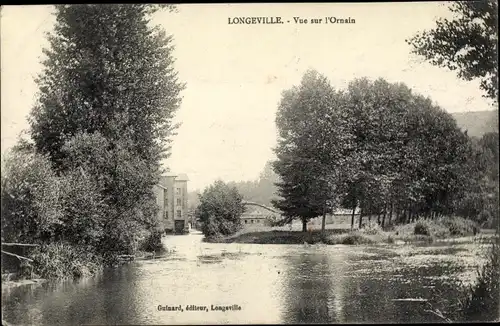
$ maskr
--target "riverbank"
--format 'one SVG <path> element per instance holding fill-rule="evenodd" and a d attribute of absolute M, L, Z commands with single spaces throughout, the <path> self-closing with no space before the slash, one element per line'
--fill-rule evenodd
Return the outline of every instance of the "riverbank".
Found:
<path fill-rule="evenodd" d="M 256 231 L 240 232 L 235 235 L 227 237 L 211 238 L 205 239 L 206 242 L 215 243 L 235 243 L 258 244 L 324 244 L 331 245 L 342 244 L 346 245 L 369 244 L 382 243 L 395 244 L 445 242 L 456 242 L 469 241 L 477 236 L 493 237 L 493 232 L 479 233 L 475 236 L 474 235 L 462 236 L 452 236 L 448 238 L 436 238 L 432 236 L 420 235 L 398 235 L 394 232 L 383 232 L 371 235 L 358 231 L 351 231 L 340 229 L 335 229 L 325 230 L 325 236 L 322 236 L 321 231 L 315 230 L 311 232 L 270 230 L 263 231 Z"/>
<path fill-rule="evenodd" d="M 238 243 L 261 244 L 323 244 L 332 245 L 341 244 L 348 245 L 367 244 L 386 243 L 391 244 L 424 243 L 458 241 L 470 241 L 477 236 L 489 236 L 494 234 L 494 230 L 481 230 L 473 224 L 457 218 L 447 218 L 439 221 L 419 221 L 407 224 L 394 226 L 389 230 L 383 230 L 375 223 L 370 224 L 359 230 L 352 230 L 345 228 L 337 228 L 330 226 L 322 234 L 321 230 L 313 230 L 308 232 L 283 230 L 270 227 L 261 227 L 257 229 L 242 230 L 231 236 L 207 238 L 205 242 L 216 243 Z"/>
<path fill-rule="evenodd" d="M 102 271 L 106 267 L 118 267 L 136 260 L 143 260 L 154 259 L 163 255 L 172 252 L 161 245 L 161 238 L 153 251 L 142 250 L 138 250 L 133 254 L 98 255 L 89 250 L 81 247 L 68 244 L 58 243 L 54 243 L 40 247 L 28 255 L 30 257 L 20 263 L 21 267 L 14 268 L 16 271 L 2 270 L 2 288 L 8 289 L 9 288 L 27 285 L 40 284 L 52 280 L 57 280 L 76 279 L 93 277 Z"/>
<path fill-rule="evenodd" d="M 16 280 L 2 281 L 2 288 L 5 289 L 21 286 L 28 285 L 41 284 L 47 282 L 47 280 L 46 279 L 38 278 L 34 278 L 32 279 L 24 279 Z"/>

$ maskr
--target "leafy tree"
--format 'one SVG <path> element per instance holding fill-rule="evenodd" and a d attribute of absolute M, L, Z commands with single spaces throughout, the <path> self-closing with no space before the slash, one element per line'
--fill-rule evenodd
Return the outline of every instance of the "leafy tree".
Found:
<path fill-rule="evenodd" d="M 363 78 L 351 81 L 345 94 L 345 109 L 347 117 L 341 120 L 348 125 L 344 129 L 353 136 L 351 150 L 344 152 L 347 157 L 343 165 L 348 166 L 346 195 L 342 201 L 344 205 L 352 206 L 358 203 L 362 209 L 358 227 L 362 227 L 363 215 L 387 214 L 387 210 L 394 206 L 405 213 L 404 217 L 413 218 L 437 209 L 443 205 L 442 209 L 450 207 L 452 194 L 463 187 L 463 173 L 467 155 L 467 138 L 458 128 L 452 117 L 440 108 L 433 105 L 429 99 L 414 93 L 404 84 L 391 84 L 382 79 L 373 81 Z"/>
<path fill-rule="evenodd" d="M 210 237 L 222 235 L 229 235 L 234 233 L 239 229 L 241 224 L 240 217 L 244 213 L 245 209 L 242 196 L 234 186 L 230 186 L 219 180 L 213 184 L 206 188 L 200 196 L 200 203 L 196 211 L 196 216 L 202 223 L 202 231 L 206 237 Z"/>
<path fill-rule="evenodd" d="M 34 153 L 11 151 L 4 156 L 2 162 L 1 187 L 1 206 L 2 242 L 38 242 L 50 240 L 54 236 L 54 231 L 62 222 L 62 204 L 61 181 L 52 170 L 50 162 L 45 156 Z"/>
<path fill-rule="evenodd" d="M 125 5 L 91 5 L 56 5 L 56 28 L 48 37 L 50 46 L 45 51 L 44 69 L 37 79 L 39 98 L 30 115 L 30 134 L 37 152 L 48 155 L 59 174 L 67 174 L 77 183 L 76 175 L 81 171 L 86 175 L 83 182 L 94 182 L 85 186 L 100 192 L 98 197 L 106 208 L 106 220 L 94 225 L 98 218 L 87 216 L 95 227 L 96 233 L 102 227 L 102 248 L 113 250 L 130 250 L 137 231 L 142 228 L 154 229 L 159 226 L 155 218 L 156 205 L 152 191 L 160 176 L 160 161 L 169 155 L 169 144 L 177 126 L 172 123 L 174 114 L 181 102 L 180 93 L 185 86 L 179 82 L 174 67 L 172 36 L 167 36 L 159 27 L 150 27 L 150 15 L 165 6 L 139 4 Z M 73 203 L 80 207 L 83 201 Z"/>
<path fill-rule="evenodd" d="M 88 185 L 79 185 L 85 188 L 89 187 L 99 194 L 95 196 L 96 202 L 86 200 L 87 206 L 94 202 L 97 206 L 93 210 L 89 207 L 78 212 L 88 217 L 91 211 L 97 212 L 101 211 L 102 217 L 95 216 L 91 219 L 85 219 L 90 223 L 87 228 L 94 226 L 96 234 L 102 229 L 103 237 L 99 238 L 100 248 L 107 251 L 114 247 L 117 251 L 132 251 L 134 243 L 144 227 L 152 233 L 161 228 L 161 223 L 156 214 L 157 210 L 154 197 L 150 190 L 148 178 L 148 170 L 145 166 L 145 162 L 127 150 L 127 144 L 120 141 L 116 143 L 120 146 L 111 150 L 109 146 L 109 141 L 97 132 L 92 134 L 79 133 L 64 144 L 62 151 L 66 158 L 64 162 L 64 173 L 71 183 L 75 175 L 79 176 L 74 182 L 86 180 Z M 68 198 L 66 210 L 77 203 L 80 198 Z M 72 221 L 78 214 L 74 211 L 69 217 Z M 82 191 L 81 196 L 89 196 Z M 77 223 L 83 223 L 82 219 Z"/>
<path fill-rule="evenodd" d="M 487 133 L 478 141 L 470 139 L 470 154 L 468 162 L 468 170 L 464 175 L 464 183 L 466 186 L 459 195 L 455 203 L 455 209 L 462 215 L 470 217 L 487 227 L 494 227 L 498 219 L 499 214 L 498 195 L 499 191 L 498 180 L 498 133 Z"/>
<path fill-rule="evenodd" d="M 276 123 L 279 133 L 278 145 L 275 150 L 278 159 L 273 166 L 281 181 L 277 182 L 278 192 L 281 198 L 273 201 L 273 205 L 284 213 L 289 218 L 301 218 L 303 225 L 303 231 L 306 231 L 306 224 L 309 219 L 322 215 L 331 210 L 333 196 L 332 169 L 333 156 L 337 153 L 331 145 L 332 135 L 340 132 L 332 123 L 335 118 L 333 108 L 337 95 L 326 78 L 315 71 L 311 70 L 305 73 L 299 86 L 283 92 L 276 119 Z"/>
<path fill-rule="evenodd" d="M 102 248 L 101 244 L 104 237 L 104 225 L 107 213 L 109 209 L 104 201 L 97 185 L 94 181 L 92 176 L 88 174 L 89 170 L 78 169 L 67 171 L 62 179 L 61 188 L 62 194 L 61 198 L 63 206 L 63 215 L 61 219 L 63 223 L 56 228 L 55 233 L 56 239 L 79 245 L 89 246 L 95 252 Z"/>
<path fill-rule="evenodd" d="M 177 75 L 172 66 L 174 61 L 172 39 L 160 29 L 148 27 L 149 15 L 158 8 L 147 5 L 57 5 L 56 10 L 56 24 L 54 33 L 48 36 L 50 47 L 44 51 L 47 57 L 43 63 L 45 68 L 37 80 L 40 92 L 38 104 L 33 108 L 30 119 L 31 135 L 38 151 L 49 154 L 58 168 L 64 156 L 61 150 L 65 140 L 79 132 L 91 133 L 98 131 L 111 142 L 128 137 L 134 146 L 129 149 L 150 163 L 156 163 L 168 150 L 169 137 L 175 128 L 171 120 L 180 103 L 179 94 L 184 85 L 178 82 Z"/>
<path fill-rule="evenodd" d="M 494 0 L 482 0 L 480 1 L 457 1 L 452 3 L 449 9 L 454 15 L 453 19 L 442 18 L 437 21 L 435 29 L 419 33 L 407 41 L 413 48 L 412 52 L 424 57 L 433 64 L 457 71 L 459 77 L 469 81 L 478 77 L 481 81 L 481 88 L 486 92 L 487 96 L 494 99 L 498 98 L 498 2 Z"/>

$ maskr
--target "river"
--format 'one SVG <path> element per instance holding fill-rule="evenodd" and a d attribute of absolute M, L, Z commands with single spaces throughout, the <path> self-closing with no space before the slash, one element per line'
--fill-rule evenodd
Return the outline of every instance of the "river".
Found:
<path fill-rule="evenodd" d="M 105 270 L 101 275 L 90 279 L 20 286 L 2 290 L 2 318 L 15 325 L 150 324 L 300 323 L 441 322 L 440 318 L 428 311 L 429 305 L 425 300 L 435 300 L 437 296 L 453 298 L 455 289 L 451 282 L 458 279 L 473 281 L 483 247 L 471 242 L 455 244 L 439 244 L 422 246 L 396 245 L 360 246 L 222 244 L 203 243 L 201 235 L 192 235 L 168 236 L 162 240 L 171 253 L 153 259 L 138 261 L 118 268 Z M 186 311 L 186 305 L 207 306 L 208 310 Z M 167 306 L 181 306 L 184 311 L 164 311 L 157 308 Z M 233 306 L 242 310 L 211 310 L 213 306 Z M 433 309 L 446 310 L 446 303 L 433 303 Z"/>

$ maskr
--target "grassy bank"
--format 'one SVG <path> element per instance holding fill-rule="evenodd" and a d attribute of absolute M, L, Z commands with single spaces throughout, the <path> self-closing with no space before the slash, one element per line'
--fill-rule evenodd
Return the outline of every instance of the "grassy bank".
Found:
<path fill-rule="evenodd" d="M 376 223 L 370 223 L 360 230 L 353 230 L 342 228 L 330 228 L 325 230 L 324 234 L 319 230 L 313 230 L 308 232 L 294 231 L 275 229 L 271 227 L 262 227 L 258 229 L 246 230 L 242 230 L 233 235 L 226 237 L 212 237 L 205 239 L 206 242 L 221 243 L 243 243 L 266 244 L 313 244 L 320 243 L 332 245 L 337 244 L 353 245 L 360 244 L 385 243 L 394 243 L 431 242 L 436 241 L 477 235 L 479 228 L 474 222 L 457 217 L 444 217 L 434 221 L 422 220 L 408 224 L 392 226 L 384 230 Z"/>
<path fill-rule="evenodd" d="M 161 242 L 161 233 L 153 233 L 139 240 L 137 245 L 137 249 L 124 255 L 119 252 L 106 252 L 91 246 L 84 246 L 61 242 L 57 242 L 41 245 L 30 252 L 27 256 L 30 260 L 21 259 L 16 272 L 14 273 L 2 273 L 2 284 L 19 285 L 28 284 L 32 284 L 31 280 L 36 283 L 41 281 L 58 279 L 58 280 L 83 278 L 93 276 L 99 273 L 106 266 L 112 267 L 121 265 L 137 258 L 146 258 L 166 251 Z"/>

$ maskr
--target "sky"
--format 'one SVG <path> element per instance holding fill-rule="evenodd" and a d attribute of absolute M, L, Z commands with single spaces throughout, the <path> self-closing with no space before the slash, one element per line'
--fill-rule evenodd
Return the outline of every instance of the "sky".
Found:
<path fill-rule="evenodd" d="M 426 63 L 423 59 L 411 54 L 405 40 L 420 31 L 433 28 L 437 18 L 450 16 L 445 2 L 420 2 L 416 3 L 226 4 L 207 4 L 179 5 L 176 13 L 162 12 L 155 15 L 153 22 L 163 27 L 174 39 L 176 61 L 174 65 L 181 81 L 186 83 L 182 104 L 174 120 L 182 123 L 174 140 L 171 157 L 163 163 L 174 173 L 187 173 L 191 190 L 202 189 L 217 179 L 232 181 L 256 179 L 267 161 L 273 158 L 273 148 L 276 143 L 275 115 L 282 91 L 300 83 L 300 79 L 307 69 L 315 69 L 328 77 L 335 88 L 344 88 L 353 78 L 366 77 L 373 79 L 381 77 L 391 82 L 404 82 L 416 92 L 429 97 L 448 112 L 478 111 L 491 109 L 491 102 L 483 98 L 477 81 L 468 82 L 458 79 L 455 73 Z M 36 98 L 37 89 L 33 79 L 41 70 L 42 49 L 47 46 L 45 34 L 53 29 L 52 6 L 3 6 L 1 21 L 1 148 L 3 153 L 15 143 L 20 132 L 28 127 L 26 118 Z M 229 17 L 250 17 L 254 16 L 281 17 L 285 24 L 265 25 L 228 24 Z M 294 24 L 294 16 L 307 19 L 331 17 L 355 19 L 355 24 Z"/>

